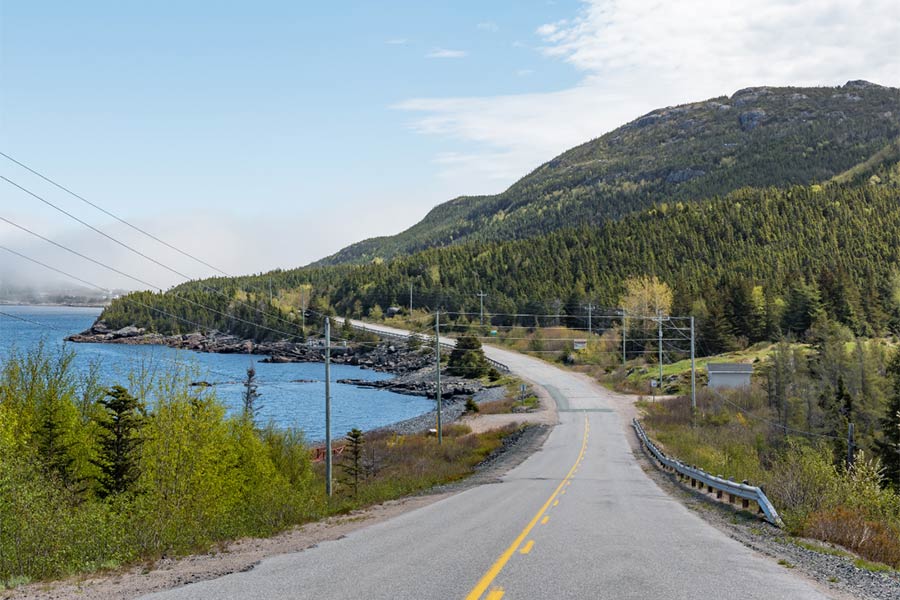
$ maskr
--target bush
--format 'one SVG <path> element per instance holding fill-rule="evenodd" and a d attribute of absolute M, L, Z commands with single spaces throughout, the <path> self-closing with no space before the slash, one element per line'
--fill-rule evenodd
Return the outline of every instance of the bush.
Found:
<path fill-rule="evenodd" d="M 805 533 L 810 537 L 838 544 L 855 552 L 867 559 L 886 564 L 900 569 L 900 528 L 878 521 L 867 519 L 861 510 L 844 507 L 838 507 L 833 509 L 817 512 L 811 515 Z"/>

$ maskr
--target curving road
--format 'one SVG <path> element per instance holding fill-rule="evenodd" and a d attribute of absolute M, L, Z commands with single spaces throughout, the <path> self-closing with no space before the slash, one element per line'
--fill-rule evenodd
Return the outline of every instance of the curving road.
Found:
<path fill-rule="evenodd" d="M 254 599 L 258 598 L 375 599 L 421 598 L 510 599 L 673 599 L 718 598 L 806 600 L 826 597 L 808 583 L 712 527 L 657 487 L 644 473 L 633 456 L 619 415 L 613 409 L 616 395 L 600 386 L 534 358 L 495 348 L 485 348 L 490 357 L 508 365 L 512 371 L 545 388 L 558 404 L 559 421 L 541 450 L 507 473 L 500 483 L 482 485 L 303 552 L 268 558 L 252 570 L 148 596 L 155 599 Z"/>

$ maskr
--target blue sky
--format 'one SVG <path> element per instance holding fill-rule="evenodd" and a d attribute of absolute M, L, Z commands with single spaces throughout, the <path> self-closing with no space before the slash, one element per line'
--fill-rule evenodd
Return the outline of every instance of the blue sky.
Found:
<path fill-rule="evenodd" d="M 498 192 L 552 156 L 657 107 L 729 93 L 744 85 L 789 84 L 836 85 L 855 77 L 900 86 L 899 12 L 894 1 L 761 0 L 752 13 L 727 3 L 630 1 L 334 2 L 35 2 L 0 0 L 0 149 L 110 209 L 233 273 L 303 265 L 362 238 L 395 233 L 419 220 L 431 207 L 456 195 Z M 0 182 L 0 214 L 167 287 L 178 279 L 121 252 Z M 208 272 L 140 239 L 5 161 L 0 172 L 94 223 L 198 277 Z M 108 285 L 133 285 L 36 243 L 0 223 L 0 240 Z M 0 277 L 28 279 L 8 255 L 0 258 Z"/>

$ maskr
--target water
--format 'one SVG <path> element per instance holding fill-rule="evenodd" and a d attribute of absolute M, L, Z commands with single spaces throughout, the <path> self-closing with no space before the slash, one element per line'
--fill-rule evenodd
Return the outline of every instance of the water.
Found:
<path fill-rule="evenodd" d="M 257 421 L 263 423 L 271 421 L 280 426 L 301 428 L 311 440 L 324 439 L 324 363 L 269 364 L 260 362 L 265 356 L 201 353 L 155 345 L 137 346 L 110 344 L 69 344 L 65 346 L 76 353 L 75 369 L 84 373 L 92 363 L 99 364 L 104 385 L 121 384 L 127 386 L 128 375 L 142 366 L 151 365 L 160 370 L 196 368 L 199 372 L 192 379 L 211 382 L 218 398 L 233 412 L 240 410 L 244 379 L 251 359 L 257 372 L 261 408 Z M 433 409 L 433 401 L 422 397 L 403 395 L 388 391 L 333 383 L 338 378 L 349 378 L 373 381 L 386 379 L 392 376 L 347 365 L 332 365 L 332 435 L 339 437 L 354 427 L 367 430 L 420 415 Z M 63 337 L 89 328 L 100 312 L 99 308 L 12 306 L 0 306 L 0 311 L 39 323 L 26 323 L 0 314 L 0 362 L 5 361 L 13 347 L 22 353 L 33 348 L 43 341 L 48 348 L 63 346 Z"/>

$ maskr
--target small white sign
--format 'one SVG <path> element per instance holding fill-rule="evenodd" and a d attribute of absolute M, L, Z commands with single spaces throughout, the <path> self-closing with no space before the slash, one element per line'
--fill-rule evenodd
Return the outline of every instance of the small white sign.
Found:
<path fill-rule="evenodd" d="M 654 388 L 658 387 L 658 383 L 656 379 L 651 379 L 651 387 Z"/>
<path fill-rule="evenodd" d="M 587 345 L 587 339 L 573 339 L 573 350 L 577 351 L 586 349 Z"/>

